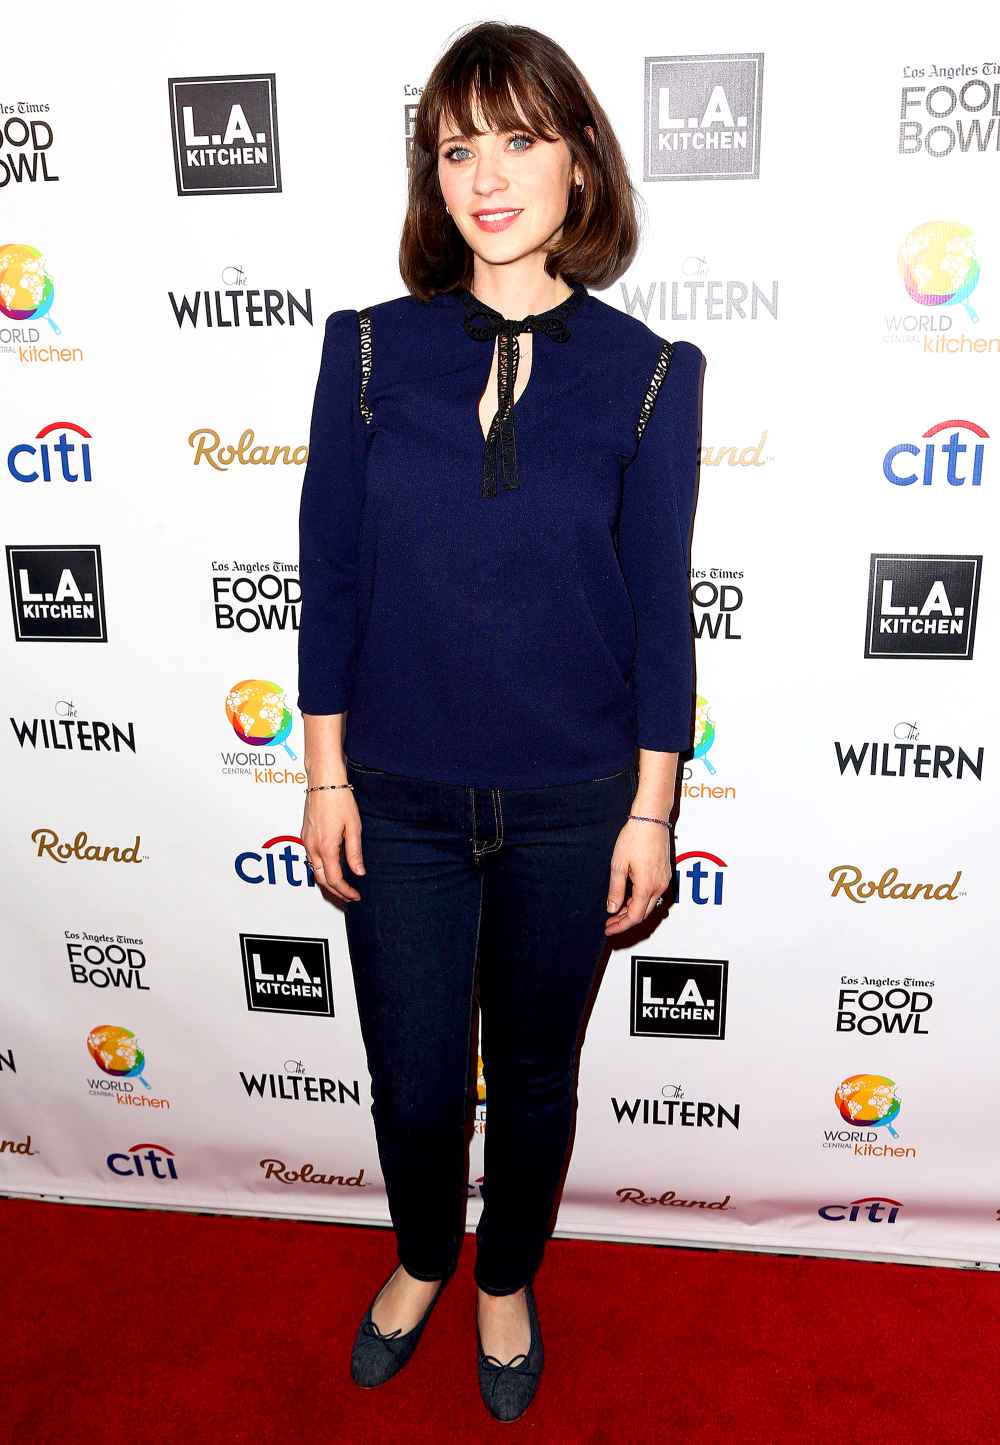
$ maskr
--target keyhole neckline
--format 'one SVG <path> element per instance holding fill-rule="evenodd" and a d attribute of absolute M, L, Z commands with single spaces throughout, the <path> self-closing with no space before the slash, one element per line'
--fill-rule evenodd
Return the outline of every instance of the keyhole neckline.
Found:
<path fill-rule="evenodd" d="M 531 313 L 520 319 L 506 318 L 497 310 L 478 298 L 466 285 L 459 286 L 456 293 L 463 305 L 463 324 L 468 334 L 478 340 L 492 339 L 502 332 L 512 335 L 528 331 L 543 332 L 555 340 L 566 341 L 571 333 L 568 320 L 580 307 L 589 294 L 584 284 L 578 281 L 568 281 L 572 291 L 561 302 L 541 313 Z"/>

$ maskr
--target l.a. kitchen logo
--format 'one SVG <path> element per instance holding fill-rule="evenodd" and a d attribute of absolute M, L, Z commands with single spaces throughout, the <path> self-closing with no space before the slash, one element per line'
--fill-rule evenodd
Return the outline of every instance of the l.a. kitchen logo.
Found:
<path fill-rule="evenodd" d="M 19 641 L 107 642 L 107 635 L 100 545 L 65 545 L 53 544 L 23 545 L 7 544 L 6 555 L 15 637 Z"/>
<path fill-rule="evenodd" d="M 871 554 L 867 622 L 864 656 L 870 658 L 972 659 L 974 650 L 982 561 L 981 554 L 937 555 L 897 554 Z"/>
<path fill-rule="evenodd" d="M 248 1010 L 334 1017 L 328 938 L 309 938 L 241 933 L 240 937 Z"/>

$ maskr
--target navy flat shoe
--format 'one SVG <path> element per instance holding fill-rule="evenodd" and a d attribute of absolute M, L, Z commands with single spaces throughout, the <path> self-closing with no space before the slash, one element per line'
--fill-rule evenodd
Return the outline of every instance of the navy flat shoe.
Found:
<path fill-rule="evenodd" d="M 354 1382 L 364 1388 L 372 1388 L 384 1383 L 395 1375 L 410 1359 L 433 1309 L 443 1293 L 450 1274 L 444 1277 L 421 1318 L 411 1330 L 403 1334 L 400 1328 L 383 1333 L 372 1318 L 372 1310 L 380 1294 L 401 1266 L 398 1266 L 375 1294 L 359 1326 L 353 1346 L 351 1360 L 351 1376 Z"/>
<path fill-rule="evenodd" d="M 478 1323 L 478 1301 L 476 1311 L 476 1323 L 479 1387 L 484 1404 L 495 1418 L 505 1422 L 517 1419 L 530 1405 L 539 1383 L 544 1361 L 543 1345 L 533 1288 L 529 1282 L 525 1290 L 531 1333 L 528 1351 L 514 1356 L 505 1364 L 494 1356 L 484 1353 Z"/>

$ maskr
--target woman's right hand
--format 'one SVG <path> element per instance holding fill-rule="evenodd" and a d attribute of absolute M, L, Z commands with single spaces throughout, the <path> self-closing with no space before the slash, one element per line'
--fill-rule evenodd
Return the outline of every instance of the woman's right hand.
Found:
<path fill-rule="evenodd" d="M 309 863 L 319 884 L 344 902 L 359 901 L 362 895 L 344 878 L 341 863 L 341 843 L 349 867 L 354 874 L 365 873 L 361 843 L 362 823 L 352 789 L 339 787 L 334 789 L 324 789 L 307 795 L 301 835 Z"/>

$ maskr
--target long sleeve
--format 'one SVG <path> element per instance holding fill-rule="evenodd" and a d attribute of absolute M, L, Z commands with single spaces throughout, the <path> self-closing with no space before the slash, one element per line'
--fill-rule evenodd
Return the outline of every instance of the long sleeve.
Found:
<path fill-rule="evenodd" d="M 360 357 L 358 312 L 350 309 L 336 310 L 327 319 L 310 426 L 309 454 L 302 485 L 299 514 L 299 570 L 301 598 L 298 644 L 298 708 L 306 714 L 332 714 L 347 711 L 353 690 L 355 653 L 355 616 L 359 561 L 359 534 L 364 495 L 364 427 L 359 408 Z"/>
<path fill-rule="evenodd" d="M 700 396 L 704 356 L 694 344 L 680 340 L 674 344 L 669 368 L 657 392 L 635 453 L 625 467 L 619 526 L 619 559 L 634 608 L 637 627 L 637 646 L 632 682 L 637 710 L 639 748 L 671 752 L 683 751 L 692 745 L 694 661 L 689 572 L 689 545 L 700 439 Z"/>

